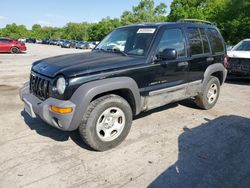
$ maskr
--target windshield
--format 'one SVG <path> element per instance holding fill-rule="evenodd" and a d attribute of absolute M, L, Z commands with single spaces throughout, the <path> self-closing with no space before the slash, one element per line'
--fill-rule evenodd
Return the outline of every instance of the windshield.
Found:
<path fill-rule="evenodd" d="M 250 41 L 242 41 L 236 45 L 232 50 L 233 51 L 250 51 Z"/>
<path fill-rule="evenodd" d="M 151 42 L 156 31 L 156 28 L 150 27 L 152 28 L 138 27 L 129 27 L 127 28 L 123 28 L 114 30 L 101 41 L 96 48 L 96 50 L 110 51 L 117 52 L 117 51 L 132 55 L 136 55 L 143 56 L 148 52 Z"/>

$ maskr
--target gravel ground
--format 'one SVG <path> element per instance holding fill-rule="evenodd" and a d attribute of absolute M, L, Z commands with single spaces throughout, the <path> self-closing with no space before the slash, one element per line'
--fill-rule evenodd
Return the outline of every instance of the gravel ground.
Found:
<path fill-rule="evenodd" d="M 187 100 L 165 106 L 143 114 L 135 118 L 131 131 L 126 140 L 115 149 L 104 152 L 91 151 L 80 139 L 77 131 L 73 132 L 63 132 L 53 128 L 38 119 L 31 119 L 23 110 L 23 105 L 18 96 L 18 90 L 22 83 L 28 80 L 31 63 L 38 59 L 68 53 L 82 53 L 83 50 L 65 49 L 55 46 L 28 44 L 28 52 L 16 55 L 8 54 L 0 54 L 0 158 L 0 187 L 148 187 L 249 187 L 250 177 L 250 80 L 232 80 L 224 85 L 221 90 L 221 95 L 217 104 L 213 109 L 206 111 L 198 109 L 191 100 Z"/>

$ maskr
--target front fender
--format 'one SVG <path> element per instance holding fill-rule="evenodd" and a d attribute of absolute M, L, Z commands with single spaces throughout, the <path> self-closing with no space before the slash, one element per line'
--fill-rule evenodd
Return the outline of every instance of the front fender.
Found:
<path fill-rule="evenodd" d="M 72 96 L 70 100 L 74 103 L 77 104 L 76 107 L 72 123 L 71 124 L 71 129 L 73 130 L 77 128 L 78 127 L 87 108 L 92 99 L 96 96 L 103 93 L 108 92 L 115 90 L 122 89 L 128 89 L 132 92 L 134 99 L 136 107 L 136 114 L 139 114 L 141 110 L 141 101 L 140 96 L 139 89 L 136 83 L 132 78 L 126 77 L 117 77 L 115 78 L 111 78 L 100 80 L 94 81 L 84 84 L 77 89 Z"/>

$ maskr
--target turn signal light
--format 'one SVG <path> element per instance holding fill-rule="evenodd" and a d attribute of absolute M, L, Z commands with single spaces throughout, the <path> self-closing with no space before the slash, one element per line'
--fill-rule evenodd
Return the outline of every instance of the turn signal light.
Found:
<path fill-rule="evenodd" d="M 52 106 L 51 105 L 50 110 L 57 113 L 64 114 L 71 113 L 73 110 L 73 108 L 69 107 L 60 107 Z"/>

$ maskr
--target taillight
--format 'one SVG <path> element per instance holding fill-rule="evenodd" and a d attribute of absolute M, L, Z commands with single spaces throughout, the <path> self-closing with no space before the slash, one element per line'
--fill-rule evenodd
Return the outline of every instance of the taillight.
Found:
<path fill-rule="evenodd" d="M 224 60 L 224 64 L 225 68 L 228 68 L 229 64 L 229 56 L 225 55 Z"/>

